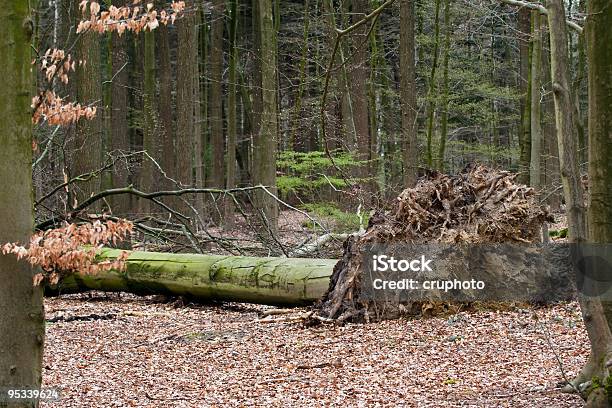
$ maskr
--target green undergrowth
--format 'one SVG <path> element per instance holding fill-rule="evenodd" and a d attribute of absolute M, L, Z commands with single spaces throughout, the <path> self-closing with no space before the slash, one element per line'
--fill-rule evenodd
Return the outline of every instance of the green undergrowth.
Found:
<path fill-rule="evenodd" d="M 277 178 L 277 187 L 281 195 L 285 197 L 291 193 L 301 196 L 310 195 L 324 187 L 341 190 L 349 187 L 349 183 L 338 173 L 351 174 L 352 170 L 366 162 L 356 160 L 349 152 L 332 152 L 333 162 L 324 151 L 301 152 L 284 151 L 279 153 L 277 161 L 277 168 L 280 174 Z M 361 179 L 351 178 L 350 183 L 358 183 Z"/>
<path fill-rule="evenodd" d="M 346 212 L 337 207 L 334 203 L 312 203 L 302 205 L 301 208 L 316 218 L 322 219 L 325 224 L 329 224 L 332 229 L 336 232 L 353 232 L 359 230 L 360 224 L 359 216 L 354 212 Z M 305 220 L 302 224 L 304 227 L 311 228 L 315 228 L 311 220 Z M 368 214 L 362 214 L 364 227 L 367 225 L 369 216 Z"/>

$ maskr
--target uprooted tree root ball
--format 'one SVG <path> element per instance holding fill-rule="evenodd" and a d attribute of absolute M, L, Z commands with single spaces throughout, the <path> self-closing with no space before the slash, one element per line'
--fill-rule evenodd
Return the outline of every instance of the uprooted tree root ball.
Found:
<path fill-rule="evenodd" d="M 421 179 L 414 188 L 405 189 L 389 211 L 377 213 L 372 217 L 365 234 L 352 236 L 345 242 L 343 256 L 334 269 L 328 292 L 318 306 L 320 316 L 337 321 L 368 321 L 396 317 L 403 313 L 413 314 L 424 307 L 424 303 L 395 304 L 360 298 L 361 286 L 362 260 L 359 254 L 364 247 L 373 243 L 394 244 L 402 243 L 417 244 L 442 243 L 446 244 L 485 243 L 530 243 L 539 241 L 542 223 L 552 220 L 546 209 L 538 203 L 534 190 L 515 181 L 517 174 L 490 168 L 480 165 L 472 165 L 456 175 L 433 173 Z"/>

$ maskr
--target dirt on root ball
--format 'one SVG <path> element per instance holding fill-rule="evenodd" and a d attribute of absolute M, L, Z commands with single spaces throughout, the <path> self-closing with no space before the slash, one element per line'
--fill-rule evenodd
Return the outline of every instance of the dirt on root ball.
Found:
<path fill-rule="evenodd" d="M 418 181 L 415 187 L 406 189 L 399 195 L 389 211 L 379 212 L 372 216 L 365 234 L 352 236 L 345 242 L 343 256 L 334 269 L 328 292 L 319 306 L 321 316 L 339 321 L 370 321 L 368 310 L 372 302 L 359 300 L 361 261 L 360 252 L 365 245 L 376 243 L 394 244 L 401 243 L 423 244 L 434 243 L 526 243 L 539 242 L 542 223 L 554 221 L 546 208 L 539 203 L 533 188 L 515 182 L 518 174 L 476 164 L 469 166 L 456 175 L 451 175 L 433 172 Z M 380 319 L 394 317 L 403 312 L 414 313 L 415 309 L 423 310 L 424 304 L 404 305 L 378 305 Z M 431 310 L 431 305 L 426 305 L 425 309 Z"/>

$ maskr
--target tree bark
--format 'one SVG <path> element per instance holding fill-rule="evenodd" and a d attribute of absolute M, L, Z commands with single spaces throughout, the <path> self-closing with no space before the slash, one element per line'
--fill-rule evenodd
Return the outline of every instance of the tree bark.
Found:
<path fill-rule="evenodd" d="M 173 85 L 169 41 L 169 31 L 167 26 L 162 24 L 156 31 L 159 57 L 159 77 L 160 87 L 159 104 L 160 134 L 162 150 L 161 161 L 160 165 L 170 178 L 176 178 L 176 159 L 174 143 L 174 133 L 172 106 L 172 91 Z M 171 181 L 164 178 L 160 182 L 162 188 L 173 188 Z"/>
<path fill-rule="evenodd" d="M 76 124 L 73 156 L 70 176 L 73 177 L 99 169 L 102 161 L 103 111 L 101 104 L 103 99 L 101 81 L 101 71 L 100 36 L 95 32 L 89 31 L 79 35 L 82 37 L 78 40 L 76 54 L 78 60 L 82 60 L 83 64 L 77 64 L 75 77 L 72 81 L 76 81 L 78 102 L 84 105 L 93 105 L 99 107 L 96 116 L 90 120 L 81 119 Z M 92 194 L 100 190 L 101 184 L 100 178 L 94 177 L 87 181 L 80 183 L 73 193 L 76 200 L 81 202 Z M 79 10 L 79 0 L 75 0 L 74 7 Z"/>
<path fill-rule="evenodd" d="M 155 58 L 155 37 L 153 31 L 144 31 L 144 78 L 143 101 L 143 114 L 144 118 L 143 135 L 143 148 L 154 160 L 158 161 L 158 146 L 155 133 L 156 123 L 155 96 L 156 81 L 155 67 L 156 63 Z M 143 157 L 140 175 L 140 188 L 144 191 L 152 191 L 155 184 L 153 171 L 154 165 L 148 157 Z M 139 211 L 143 214 L 149 213 L 150 207 L 150 200 L 139 200 Z"/>
<path fill-rule="evenodd" d="M 355 128 L 358 158 L 361 161 L 368 161 L 360 165 L 359 177 L 363 178 L 371 177 L 370 167 L 371 153 L 371 138 L 369 124 L 369 115 L 367 85 L 369 73 L 368 64 L 369 55 L 367 38 L 368 32 L 368 25 L 363 25 L 352 33 L 354 48 L 353 55 L 353 62 L 349 73 L 350 89 L 352 109 L 352 116 Z M 356 23 L 369 13 L 369 0 L 352 0 L 352 24 Z"/>
<path fill-rule="evenodd" d="M 414 0 L 400 0 L 400 94 L 401 100 L 402 122 L 403 168 L 404 168 L 403 179 L 405 188 L 414 186 L 416 182 L 418 161 L 417 116 L 418 111 L 417 104 L 415 52 L 415 7 Z"/>
<path fill-rule="evenodd" d="M 520 32 L 519 41 L 520 65 L 520 70 L 519 87 L 521 94 L 521 102 L 520 106 L 521 112 L 521 119 L 518 140 L 520 152 L 519 163 L 520 181 L 524 184 L 529 184 L 529 173 L 531 146 L 530 123 L 530 101 L 531 97 L 530 78 L 530 41 L 531 25 L 530 18 L 531 14 L 529 10 L 522 7 L 519 11 L 519 19 L 518 28 Z"/>
<path fill-rule="evenodd" d="M 612 8 L 609 1 L 603 0 L 589 0 L 587 7 L 586 40 L 588 47 L 588 85 L 589 103 L 588 122 L 589 148 L 588 153 L 589 165 L 588 241 L 596 243 L 608 243 L 612 242 L 612 135 L 612 119 L 610 115 L 610 106 L 612 106 L 612 43 Z M 594 361 L 598 361 L 596 352 L 610 351 L 610 337 L 597 339 L 602 343 L 593 348 Z M 603 306 L 608 326 L 612 327 L 612 302 L 604 302 Z"/>
<path fill-rule="evenodd" d="M 231 0 L 229 12 L 229 40 L 230 48 L 229 52 L 228 83 L 228 130 L 227 147 L 226 170 L 226 188 L 229 189 L 236 187 L 236 176 L 237 120 L 237 68 L 238 50 L 236 42 L 236 36 L 238 21 L 238 15 L 237 0 Z M 233 228 L 235 219 L 234 218 L 235 206 L 233 200 L 227 198 L 224 204 L 224 224 L 227 229 Z"/>
<path fill-rule="evenodd" d="M 578 164 L 577 131 L 574 121 L 574 106 L 572 102 L 572 95 L 569 85 L 567 37 L 566 21 L 563 0 L 547 0 L 547 6 L 551 48 L 551 74 L 555 107 L 556 125 L 560 159 L 560 166 L 566 204 L 566 210 L 568 221 L 568 241 L 573 242 L 584 242 L 587 234 L 584 195 Z M 591 345 L 591 356 L 588 363 L 573 382 L 576 386 L 589 380 L 594 376 L 600 376 L 607 371 L 606 365 L 610 359 L 612 347 L 612 335 L 604 314 L 602 303 L 598 297 L 587 297 L 579 293 L 579 299 L 582 315 Z"/>
<path fill-rule="evenodd" d="M 450 50 L 451 28 L 451 24 L 450 20 L 451 16 L 450 11 L 450 0 L 445 0 L 445 7 L 444 11 L 445 19 L 445 44 L 443 62 L 442 99 L 441 104 L 442 106 L 441 121 L 440 140 L 438 154 L 436 158 L 438 164 L 437 169 L 442 172 L 444 171 L 444 163 L 446 143 L 448 127 L 449 88 L 449 58 Z"/>
<path fill-rule="evenodd" d="M 211 24 L 211 40 L 210 73 L 211 79 L 210 86 L 209 119 L 211 126 L 212 161 L 211 166 L 211 187 L 222 187 L 225 185 L 224 180 L 225 166 L 224 168 L 224 146 L 223 113 L 222 105 L 223 101 L 223 79 L 222 75 L 223 67 L 223 36 L 225 21 L 224 14 L 225 4 L 224 0 L 215 0 L 213 3 L 213 14 Z M 213 218 L 218 224 L 221 220 L 221 214 L 222 208 L 216 208 L 212 210 Z"/>
<path fill-rule="evenodd" d="M 531 151 L 530 156 L 530 180 L 529 185 L 539 191 L 541 183 L 542 132 L 541 123 L 541 94 L 540 90 L 541 86 L 542 66 L 542 27 L 540 13 L 537 11 L 532 11 L 532 41 L 530 90 L 530 130 L 531 140 L 530 147 Z"/>
<path fill-rule="evenodd" d="M 193 186 L 193 158 L 194 152 L 193 143 L 194 121 L 193 65 L 193 44 L 196 39 L 193 11 L 187 11 L 184 17 L 177 23 L 178 35 L 176 105 L 177 129 L 175 143 L 176 172 L 177 180 L 184 186 Z M 186 205 L 182 204 L 177 207 L 184 211 L 188 210 Z M 188 0 L 186 7 L 191 9 L 194 3 Z"/>
<path fill-rule="evenodd" d="M 274 29 L 272 0 L 261 0 L 258 7 L 258 26 L 261 38 L 261 90 L 262 100 L 261 121 L 259 129 L 259 134 L 255 141 L 254 150 L 255 161 L 254 184 L 263 184 L 275 195 L 277 194 L 276 181 L 276 156 L 278 136 L 276 91 L 277 87 L 276 63 L 277 57 L 276 33 Z M 271 197 L 263 192 L 256 192 L 256 205 L 266 218 L 265 222 L 264 231 L 269 229 L 272 233 L 276 232 L 278 217 L 278 203 Z"/>
<path fill-rule="evenodd" d="M 195 40 L 191 45 L 193 50 L 192 55 L 193 61 L 191 65 L 193 69 L 193 94 L 194 102 L 193 106 L 194 112 L 194 130 L 193 134 L 194 158 L 194 166 L 195 186 L 199 188 L 204 188 L 206 184 L 205 175 L 205 151 L 206 119 L 203 120 L 201 102 L 202 104 L 200 65 L 201 61 L 199 57 L 200 44 L 199 40 L 201 35 L 205 35 L 206 31 L 204 28 L 205 21 L 205 14 L 198 11 L 194 12 L 195 28 Z M 196 195 L 194 198 L 195 203 L 194 207 L 202 218 L 205 214 L 205 204 L 204 195 Z"/>
<path fill-rule="evenodd" d="M 58 285 L 49 288 L 50 294 L 67 293 L 91 289 L 107 291 L 122 291 L 140 294 L 165 294 L 189 296 L 199 300 L 235 301 L 268 304 L 283 304 L 300 305 L 312 303 L 320 299 L 328 288 L 330 275 L 337 260 L 325 259 L 283 258 L 262 258 L 235 256 L 159 253 L 149 252 L 132 252 L 126 262 L 127 266 L 125 271 L 107 271 L 92 275 L 76 274 L 63 279 Z M 103 250 L 100 255 L 101 259 L 113 259 L 121 253 L 117 250 Z"/>
<path fill-rule="evenodd" d="M 427 99 L 428 107 L 427 111 L 428 115 L 427 134 L 427 144 L 426 153 L 427 165 L 430 169 L 433 167 L 433 137 L 434 127 L 435 105 L 435 81 L 439 55 L 439 13 L 441 0 L 435 0 L 434 35 L 434 39 L 433 60 L 428 81 L 428 92 Z"/>
<path fill-rule="evenodd" d="M 0 179 L 4 181 L 0 186 L 0 215 L 3 221 L 0 226 L 0 243 L 11 242 L 27 242 L 33 229 L 32 178 L 32 168 L 31 91 L 33 82 L 31 61 L 32 57 L 30 43 L 33 27 L 28 0 L 2 1 L 0 5 L 0 63 L 0 76 L 8 85 L 0 94 L 0 164 Z M 34 271 L 28 262 L 18 261 L 14 255 L 0 255 L 0 353 L 0 386 L 14 388 L 40 388 L 44 337 L 44 316 L 41 288 L 32 286 Z M 10 406 L 25 407 L 35 407 L 37 403 L 29 401 Z"/>
<path fill-rule="evenodd" d="M 120 36 L 115 31 L 111 36 L 112 81 L 111 86 L 111 125 L 110 146 L 113 151 L 129 152 L 130 148 L 128 114 L 128 86 L 129 78 L 127 42 L 127 32 Z M 117 188 L 124 187 L 128 185 L 129 168 L 128 163 L 123 162 L 119 162 L 112 173 L 112 187 Z M 113 213 L 120 216 L 126 215 L 130 210 L 130 197 L 122 196 L 112 197 L 111 204 Z M 125 0 L 120 0 L 112 3 L 119 7 L 125 5 Z"/>

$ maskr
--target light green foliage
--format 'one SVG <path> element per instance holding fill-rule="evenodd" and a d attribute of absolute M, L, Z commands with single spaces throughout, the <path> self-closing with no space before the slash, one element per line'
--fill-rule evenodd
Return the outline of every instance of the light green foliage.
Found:
<path fill-rule="evenodd" d="M 332 228 L 338 232 L 352 232 L 357 231 L 360 227 L 360 219 L 356 212 L 345 212 L 338 208 L 336 204 L 332 203 L 313 203 L 303 205 L 301 208 L 310 213 L 314 216 L 328 222 L 334 226 Z M 367 223 L 369 218 L 369 214 L 363 214 L 363 218 L 364 228 Z M 304 224 L 305 227 L 313 228 L 312 222 L 308 220 Z"/>
<path fill-rule="evenodd" d="M 338 189 L 342 189 L 348 187 L 347 181 L 340 176 L 334 175 L 337 171 L 333 164 L 346 173 L 350 175 L 350 169 L 364 162 L 356 160 L 350 153 L 342 152 L 333 155 L 334 159 L 334 164 L 324 151 L 316 151 L 305 153 L 288 151 L 284 151 L 279 154 L 277 162 L 277 168 L 281 175 L 277 177 L 277 186 L 281 194 L 285 197 L 288 193 L 305 194 L 310 194 L 324 186 L 329 186 Z M 352 178 L 349 182 L 354 183 L 360 180 Z"/>

